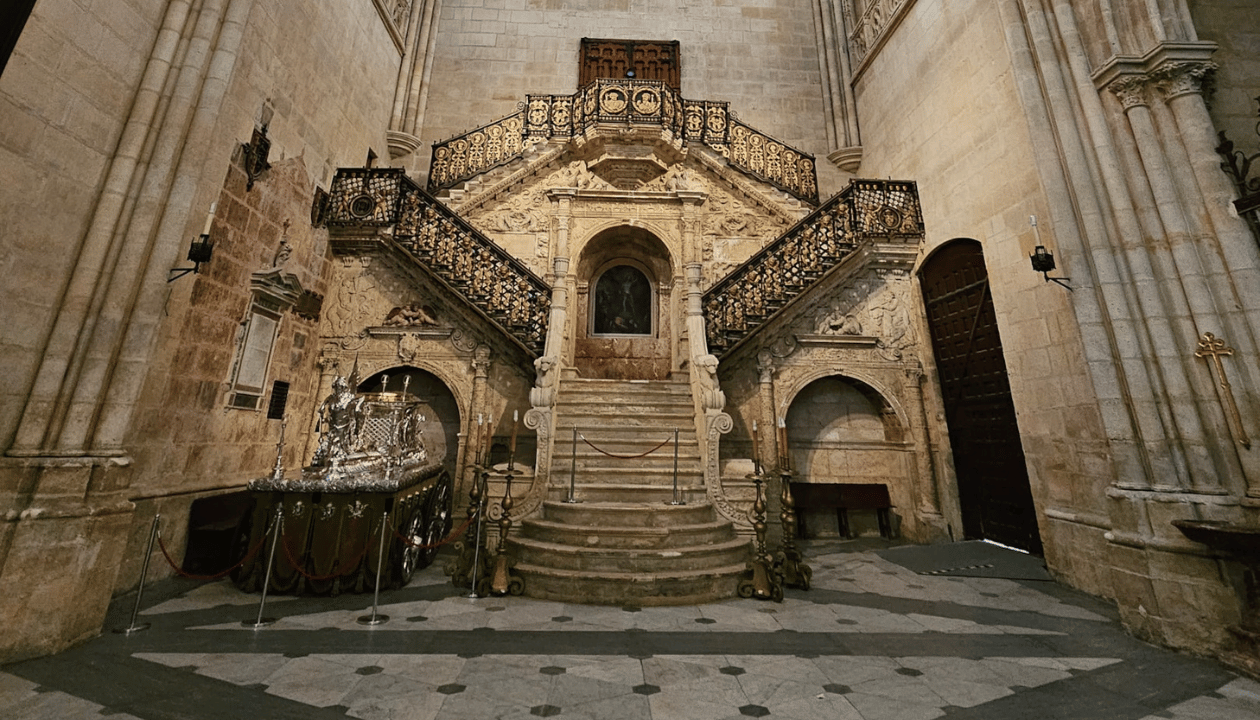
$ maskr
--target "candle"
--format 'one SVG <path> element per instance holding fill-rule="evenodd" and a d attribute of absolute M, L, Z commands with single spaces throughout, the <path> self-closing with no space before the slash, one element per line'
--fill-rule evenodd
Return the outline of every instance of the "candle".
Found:
<path fill-rule="evenodd" d="M 514 459 L 516 447 L 517 435 L 519 426 L 518 415 L 518 411 L 514 409 L 513 418 L 513 424 L 510 442 L 510 450 L 508 468 L 510 471 L 514 466 Z"/>
<path fill-rule="evenodd" d="M 475 454 L 475 465 L 481 465 L 482 459 L 482 449 L 481 444 L 483 428 L 483 416 L 480 412 L 478 415 L 478 427 L 472 438 Z"/>
<path fill-rule="evenodd" d="M 778 430 L 779 448 L 781 465 L 781 469 L 786 469 L 790 467 L 790 455 L 787 442 L 787 437 L 785 419 L 781 417 L 778 420 Z"/>
<path fill-rule="evenodd" d="M 213 202 L 210 207 L 203 231 L 202 230 L 202 235 L 209 235 L 214 218 L 217 206 L 217 202 Z"/>
<path fill-rule="evenodd" d="M 752 424 L 752 435 L 753 443 L 752 452 L 754 464 L 754 469 L 756 474 L 760 475 L 761 471 L 760 466 L 758 425 L 755 419 Z"/>

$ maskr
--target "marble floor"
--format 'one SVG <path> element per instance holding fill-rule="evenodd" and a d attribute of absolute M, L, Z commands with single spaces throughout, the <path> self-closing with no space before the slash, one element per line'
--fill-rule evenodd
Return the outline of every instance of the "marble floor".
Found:
<path fill-rule="evenodd" d="M 1075 720 L 1260 720 L 1260 686 L 1217 663 L 1149 646 L 1125 635 L 1109 605 L 1051 582 L 1037 559 L 976 542 L 924 547 L 860 540 L 814 542 L 806 547 L 815 582 L 809 591 L 789 590 L 783 603 L 738 599 L 709 605 L 660 608 L 588 606 L 515 597 L 471 598 L 451 586 L 436 562 L 405 588 L 382 593 L 379 613 L 390 619 L 373 627 L 355 621 L 370 610 L 371 596 L 270 598 L 265 612 L 279 621 L 259 631 L 241 625 L 257 616 L 258 596 L 241 594 L 228 582 L 165 581 L 146 591 L 141 619 L 152 627 L 129 636 L 110 633 L 56 656 L 0 667 L 0 717 L 10 720 L 72 720 L 110 716 L 119 720 L 311 719 L 417 720 L 555 717 L 621 720 L 732 720 L 749 717 L 860 720 L 1061 718 Z M 107 627 L 126 627 L 132 606 L 124 599 L 113 608 Z"/>

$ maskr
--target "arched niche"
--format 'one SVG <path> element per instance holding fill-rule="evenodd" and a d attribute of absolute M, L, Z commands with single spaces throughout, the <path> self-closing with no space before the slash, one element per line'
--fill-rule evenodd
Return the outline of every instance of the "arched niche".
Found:
<path fill-rule="evenodd" d="M 357 390 L 361 392 L 401 392 L 404 388 L 420 402 L 420 412 L 426 419 L 421 425 L 422 436 L 430 460 L 440 462 L 454 475 L 457 466 L 458 436 L 460 429 L 460 414 L 456 398 L 448 386 L 433 373 L 411 366 L 395 366 L 375 373 L 359 384 Z"/>
<path fill-rule="evenodd" d="M 909 509 L 914 477 L 914 459 L 905 427 L 889 400 L 873 387 L 857 379 L 841 375 L 827 375 L 809 382 L 792 399 L 785 416 L 786 434 L 797 483 L 885 485 L 895 506 Z M 837 515 L 833 508 L 811 507 L 806 503 L 799 503 L 798 508 L 808 535 L 835 535 L 838 531 Z M 850 527 L 861 534 L 879 534 L 874 512 L 864 514 L 849 511 Z"/>
<path fill-rule="evenodd" d="M 577 297 L 574 303 L 573 365 L 583 377 L 622 379 L 665 379 L 675 369 L 672 350 L 675 322 L 672 311 L 676 304 L 672 298 L 674 272 L 673 259 L 666 245 L 654 234 L 642 228 L 630 226 L 617 226 L 600 231 L 583 245 L 574 270 L 577 282 Z"/>

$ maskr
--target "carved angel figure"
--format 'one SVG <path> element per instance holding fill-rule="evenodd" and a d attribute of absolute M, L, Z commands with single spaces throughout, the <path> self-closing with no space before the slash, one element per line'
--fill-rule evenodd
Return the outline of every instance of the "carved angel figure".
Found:
<path fill-rule="evenodd" d="M 387 314 L 383 324 L 387 326 L 414 326 L 419 325 L 434 326 L 438 324 L 431 307 L 426 305 L 411 304 L 406 306 L 396 307 Z"/>

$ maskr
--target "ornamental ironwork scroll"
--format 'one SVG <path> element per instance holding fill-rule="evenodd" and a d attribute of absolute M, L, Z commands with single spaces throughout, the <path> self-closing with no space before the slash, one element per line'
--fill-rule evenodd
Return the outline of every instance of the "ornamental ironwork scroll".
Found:
<path fill-rule="evenodd" d="M 328 227 L 392 229 L 393 241 L 515 339 L 535 357 L 541 354 L 545 340 L 551 290 L 545 282 L 508 253 L 406 177 L 401 168 L 344 168 L 339 170 L 332 183 Z"/>
<path fill-rule="evenodd" d="M 856 180 L 708 290 L 702 298 L 709 351 L 722 356 L 863 244 L 870 242 L 892 242 L 923 237 L 923 222 L 915 182 Z"/>
<path fill-rule="evenodd" d="M 571 95 L 528 95 L 519 112 L 465 134 L 435 144 L 428 186 L 430 193 L 446 189 L 520 156 L 529 145 L 554 139 L 577 137 L 599 124 L 626 124 L 656 126 L 679 141 L 702 143 L 723 155 L 731 166 L 813 205 L 818 202 L 814 156 L 789 146 L 735 119 L 726 102 L 686 100 L 665 82 L 650 80 L 598 79 Z"/>

